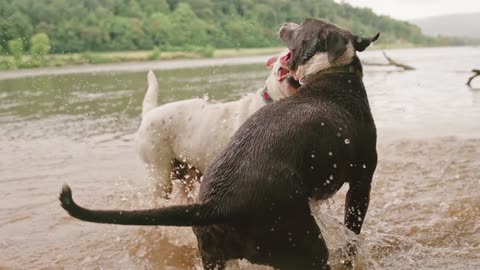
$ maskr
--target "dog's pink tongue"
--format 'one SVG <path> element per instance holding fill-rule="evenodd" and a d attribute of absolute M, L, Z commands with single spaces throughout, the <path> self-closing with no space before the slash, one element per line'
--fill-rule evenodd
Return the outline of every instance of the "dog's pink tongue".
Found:
<path fill-rule="evenodd" d="M 287 51 L 289 52 L 287 53 L 280 58 L 280 63 L 283 68 L 288 70 L 288 62 L 291 58 L 291 51 Z"/>
<path fill-rule="evenodd" d="M 284 67 L 280 67 L 280 69 L 279 69 L 277 77 L 278 77 L 278 81 L 282 81 L 283 80 L 288 76 L 289 72 L 288 70 L 283 68 Z"/>

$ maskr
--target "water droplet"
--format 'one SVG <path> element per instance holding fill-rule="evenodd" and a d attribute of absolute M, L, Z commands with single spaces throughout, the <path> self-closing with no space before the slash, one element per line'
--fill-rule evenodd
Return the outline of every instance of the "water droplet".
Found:
<path fill-rule="evenodd" d="M 324 126 L 325 125 L 324 122 L 321 122 L 321 126 Z"/>
<path fill-rule="evenodd" d="M 349 139 L 345 139 L 344 143 L 345 141 L 345 144 L 350 144 L 350 140 Z"/>
<path fill-rule="evenodd" d="M 337 168 L 337 164 L 333 164 L 333 167 L 336 168 Z"/>
<path fill-rule="evenodd" d="M 332 175 L 331 174 L 329 178 L 333 180 L 334 176 Z"/>
<path fill-rule="evenodd" d="M 333 153 L 331 152 L 328 153 L 329 156 L 333 156 Z"/>
<path fill-rule="evenodd" d="M 363 164 L 363 168 L 366 168 L 366 164 Z"/>
<path fill-rule="evenodd" d="M 315 158 L 315 155 L 313 154 L 310 156 L 313 158 Z"/>

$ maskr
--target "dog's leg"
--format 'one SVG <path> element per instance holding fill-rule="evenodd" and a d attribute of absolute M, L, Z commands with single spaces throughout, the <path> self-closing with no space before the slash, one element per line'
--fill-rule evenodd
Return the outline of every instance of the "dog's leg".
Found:
<path fill-rule="evenodd" d="M 193 203 L 194 199 L 192 192 L 194 190 L 195 186 L 194 187 L 195 182 L 201 183 L 202 172 L 197 169 L 193 166 L 185 162 L 181 161 L 177 159 L 173 159 L 171 162 L 173 170 L 172 171 L 172 180 L 178 180 L 178 190 L 187 203 Z"/>
<path fill-rule="evenodd" d="M 162 159 L 154 164 L 149 165 L 148 168 L 154 181 L 154 193 L 163 198 L 168 198 L 172 191 L 173 187 L 171 179 L 171 173 L 172 169 L 171 162 L 167 160 Z"/>
<path fill-rule="evenodd" d="M 351 183 L 346 197 L 345 210 L 345 218 L 344 222 L 346 227 L 355 233 L 359 234 L 368 208 L 371 188 L 370 183 L 362 183 L 355 182 Z"/>
<path fill-rule="evenodd" d="M 219 225 L 214 225 L 212 226 L 193 226 L 193 231 L 197 239 L 197 245 L 202 261 L 203 266 L 205 270 L 221 269 L 225 269 L 225 252 L 229 252 L 225 250 L 224 241 L 229 242 L 224 238 L 226 238 L 225 231 L 228 231 L 229 226 Z"/>
<path fill-rule="evenodd" d="M 219 260 L 214 260 L 206 259 L 203 255 L 202 257 L 202 262 L 204 270 L 224 270 L 225 268 L 225 261 Z"/>
<path fill-rule="evenodd" d="M 349 183 L 349 189 L 346 196 L 345 208 L 345 212 L 344 223 L 346 227 L 358 235 L 361 231 L 361 228 L 368 209 L 370 197 L 371 184 L 373 173 L 375 168 L 368 168 L 367 165 L 362 165 L 367 168 L 360 168 L 364 171 L 357 171 L 356 175 L 359 176 L 355 179 L 352 179 Z"/>
<path fill-rule="evenodd" d="M 274 252 L 275 260 L 271 262 L 275 269 L 287 270 L 302 269 L 314 269 L 329 270 L 330 268 L 328 261 L 329 256 L 328 249 L 322 235 L 319 227 L 311 213 L 308 207 L 309 211 L 301 214 L 296 214 L 285 216 L 284 223 L 278 228 L 274 228 L 282 235 L 277 235 L 275 240 L 278 246 L 283 246 L 279 253 Z"/>

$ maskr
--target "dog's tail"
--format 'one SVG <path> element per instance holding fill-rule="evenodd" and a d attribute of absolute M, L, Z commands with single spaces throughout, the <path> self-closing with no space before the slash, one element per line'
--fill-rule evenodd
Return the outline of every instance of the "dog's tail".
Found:
<path fill-rule="evenodd" d="M 126 225 L 153 225 L 176 226 L 198 226 L 214 224 L 218 224 L 226 222 L 226 217 L 216 212 L 210 204 L 205 203 L 177 206 L 173 206 L 162 208 L 143 210 L 133 210 L 129 211 L 115 210 L 92 210 L 84 208 L 76 204 L 73 200 L 71 190 L 68 185 L 63 185 L 59 198 L 61 205 L 71 216 L 81 220 L 89 222 Z"/>
<path fill-rule="evenodd" d="M 147 91 L 144 98 L 142 106 L 142 116 L 143 116 L 148 112 L 154 108 L 157 107 L 158 91 L 158 82 L 156 77 L 154 73 L 150 70 L 148 73 L 147 78 L 148 86 Z"/>

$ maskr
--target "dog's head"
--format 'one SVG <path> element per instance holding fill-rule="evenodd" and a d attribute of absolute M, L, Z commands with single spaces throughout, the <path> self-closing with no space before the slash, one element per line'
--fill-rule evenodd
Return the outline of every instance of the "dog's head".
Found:
<path fill-rule="evenodd" d="M 304 77 L 335 66 L 342 66 L 350 64 L 355 56 L 357 51 L 363 51 L 374 41 L 378 39 L 379 33 L 370 38 L 365 38 L 355 35 L 350 32 L 335 25 L 319 19 L 307 19 L 300 25 L 293 23 L 286 23 L 279 29 L 279 36 L 291 53 L 282 58 L 282 64 L 290 69 L 292 75 L 298 80 Z"/>
<path fill-rule="evenodd" d="M 291 52 L 287 49 L 278 55 L 273 56 L 267 60 L 266 64 L 267 68 L 272 69 L 270 74 L 266 81 L 266 85 L 270 95 L 274 101 L 276 100 L 296 94 L 300 86 L 297 81 L 293 80 L 293 79 L 289 74 L 289 69 L 288 69 L 282 65 L 281 60 L 285 58 Z"/>

